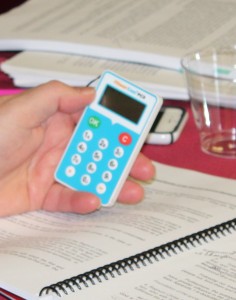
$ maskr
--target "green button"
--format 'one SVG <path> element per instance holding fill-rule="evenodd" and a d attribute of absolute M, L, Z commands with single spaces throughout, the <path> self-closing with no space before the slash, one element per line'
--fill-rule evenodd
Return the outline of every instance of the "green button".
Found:
<path fill-rule="evenodd" d="M 88 121 L 89 126 L 93 128 L 98 128 L 100 126 L 101 122 L 101 121 L 98 117 L 94 116 L 91 116 Z"/>

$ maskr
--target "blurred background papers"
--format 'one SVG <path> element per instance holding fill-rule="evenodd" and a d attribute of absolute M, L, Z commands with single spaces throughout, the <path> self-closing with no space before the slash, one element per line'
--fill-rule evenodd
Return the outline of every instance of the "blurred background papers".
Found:
<path fill-rule="evenodd" d="M 171 70 L 139 63 L 124 62 L 115 60 L 111 60 L 86 56 L 51 52 L 29 51 L 25 51 L 19 53 L 12 57 L 4 61 L 1 65 L 1 70 L 7 74 L 12 78 L 15 85 L 19 87 L 32 87 L 50 80 L 59 80 L 65 83 L 75 86 L 82 86 L 87 85 L 90 81 L 94 79 L 105 70 L 111 70 L 135 82 L 151 92 L 157 93 L 164 98 L 180 100 L 188 100 L 188 95 L 186 87 L 184 74 L 176 70 Z"/>

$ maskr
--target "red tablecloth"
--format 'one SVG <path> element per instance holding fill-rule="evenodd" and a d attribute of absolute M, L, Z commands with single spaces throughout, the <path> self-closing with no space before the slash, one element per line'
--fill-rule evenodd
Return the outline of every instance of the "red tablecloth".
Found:
<path fill-rule="evenodd" d="M 200 150 L 200 144 L 199 135 L 197 129 L 194 123 L 192 112 L 191 113 L 189 102 L 177 101 L 170 100 L 168 101 L 165 100 L 165 104 L 171 104 L 179 106 L 184 107 L 188 110 L 189 114 L 189 118 L 187 124 L 182 133 L 182 134 L 177 142 L 171 145 L 167 146 L 145 145 L 143 148 L 143 152 L 150 158 L 159 162 L 168 164 L 174 166 L 186 168 L 204 172 L 210 174 L 236 179 L 236 159 L 231 159 L 221 158 L 214 156 L 206 154 Z"/>

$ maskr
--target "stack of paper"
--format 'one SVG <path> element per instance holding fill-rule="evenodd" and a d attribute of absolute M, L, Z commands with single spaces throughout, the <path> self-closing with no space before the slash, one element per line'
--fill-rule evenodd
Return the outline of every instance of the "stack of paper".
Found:
<path fill-rule="evenodd" d="M 110 67 L 114 62 L 107 62 L 109 68 L 115 71 L 119 68 L 122 75 L 127 73 L 127 67 L 132 75 L 130 79 L 137 75 L 136 81 L 148 84 L 158 90 L 163 97 L 176 98 L 182 97 L 187 98 L 186 88 L 181 74 L 175 72 L 171 73 L 170 69 L 181 70 L 181 59 L 185 54 L 210 45 L 223 45 L 235 42 L 236 12 L 236 2 L 231 0 L 175 0 L 169 1 L 155 0 L 140 1 L 128 0 L 103 0 L 99 1 L 93 0 L 87 2 L 80 0 L 29 0 L 22 5 L 0 16 L 0 50 L 24 50 L 50 52 L 58 54 L 77 55 L 96 57 L 102 59 L 101 67 L 105 64 L 103 60 L 113 60 L 120 62 L 120 66 L 116 65 L 114 69 Z M 47 68 L 39 68 L 34 64 L 25 66 L 25 73 L 21 70 L 21 66 L 16 62 L 14 73 L 10 73 L 20 85 L 32 85 L 38 82 L 39 76 L 43 80 L 57 76 L 62 73 L 59 78 L 65 81 L 75 80 L 79 84 L 85 82 L 88 78 L 96 76 L 101 70 L 93 59 L 91 69 L 88 60 L 73 56 L 65 59 L 78 60 L 77 75 L 75 79 L 75 69 L 64 69 L 65 64 L 60 64 L 61 69 L 55 71 L 55 62 L 59 62 L 55 56 L 54 63 L 50 70 L 46 59 L 42 64 Z M 8 73 L 13 66 L 14 60 L 2 67 Z M 139 64 L 138 66 L 126 67 L 125 62 Z M 49 53 L 42 54 L 41 63 L 46 54 L 49 58 Z M 136 72 L 140 65 L 143 71 Z M 43 71 L 47 71 L 47 75 L 42 76 Z M 22 58 L 28 60 L 28 56 Z M 158 68 L 164 68 L 161 72 Z M 29 80 L 27 73 L 31 75 Z"/>
<path fill-rule="evenodd" d="M 163 69 L 152 66 L 136 63 L 122 62 L 111 60 L 100 59 L 92 57 L 58 53 L 48 52 L 42 52 L 26 51 L 18 54 L 1 64 L 1 69 L 11 77 L 12 77 L 15 85 L 22 87 L 31 87 L 52 80 L 59 80 L 65 83 L 75 86 L 84 86 L 97 77 L 106 69 L 111 70 L 133 81 L 147 89 L 160 95 L 165 98 L 174 99 L 188 100 L 188 96 L 185 84 L 184 74 L 174 70 Z"/>

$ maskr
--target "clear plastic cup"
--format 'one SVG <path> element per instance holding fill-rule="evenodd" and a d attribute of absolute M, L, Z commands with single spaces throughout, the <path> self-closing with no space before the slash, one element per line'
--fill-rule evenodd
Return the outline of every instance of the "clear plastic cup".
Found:
<path fill-rule="evenodd" d="M 236 46 L 231 47 L 217 48 L 210 48 L 201 50 L 185 56 L 181 61 L 182 66 L 185 72 L 188 90 L 191 103 L 191 107 L 196 125 L 199 131 L 202 150 L 206 153 L 227 158 L 236 158 Z"/>

